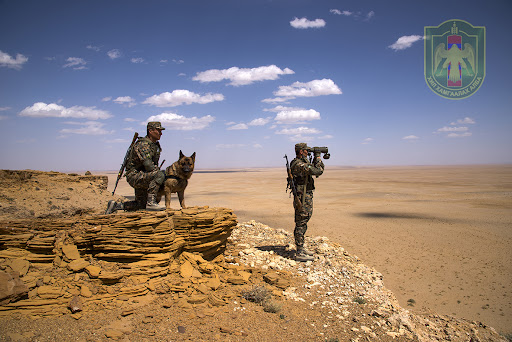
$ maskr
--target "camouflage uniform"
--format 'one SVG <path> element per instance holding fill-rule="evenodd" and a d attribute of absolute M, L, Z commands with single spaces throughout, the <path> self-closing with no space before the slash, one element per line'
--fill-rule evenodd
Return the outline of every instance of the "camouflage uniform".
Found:
<path fill-rule="evenodd" d="M 160 187 L 165 179 L 165 175 L 164 171 L 159 170 L 159 160 L 162 149 L 158 141 L 153 143 L 150 138 L 147 136 L 138 140 L 133 147 L 129 160 L 126 167 L 126 177 L 127 181 L 135 190 L 135 201 L 124 202 L 124 210 L 132 210 L 145 209 L 148 201 L 148 194 L 156 195 Z M 148 172 L 148 165 L 151 170 Z"/>
<path fill-rule="evenodd" d="M 290 164 L 291 171 L 298 191 L 299 197 L 303 204 L 301 210 L 295 207 L 295 229 L 294 231 L 295 243 L 298 250 L 303 248 L 304 244 L 304 238 L 307 228 L 307 224 L 313 213 L 313 190 L 315 189 L 313 175 L 318 177 L 324 172 L 324 165 L 319 157 L 316 157 L 312 165 L 306 157 L 300 158 L 298 155 Z"/>

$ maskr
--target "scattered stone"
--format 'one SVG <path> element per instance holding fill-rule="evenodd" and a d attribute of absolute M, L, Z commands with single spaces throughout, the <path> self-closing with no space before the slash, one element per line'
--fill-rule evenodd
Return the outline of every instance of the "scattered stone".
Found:
<path fill-rule="evenodd" d="M 88 274 L 90 278 L 98 278 L 101 271 L 101 268 L 96 266 L 90 265 L 85 268 L 86 273 Z"/>
<path fill-rule="evenodd" d="M 84 270 L 88 265 L 89 267 L 89 262 L 81 258 L 78 258 L 78 259 L 71 261 L 67 266 L 68 269 L 74 272 L 78 272 Z"/>
<path fill-rule="evenodd" d="M 28 296 L 29 289 L 18 276 L 18 274 L 14 272 L 8 272 L 0 271 L 0 305 L 5 305 L 11 302 L 14 302 L 24 297 Z"/>
<path fill-rule="evenodd" d="M 80 255 L 76 245 L 71 245 L 67 244 L 69 245 L 63 245 L 62 247 L 62 251 L 65 257 L 69 260 L 76 260 L 80 259 Z"/>
<path fill-rule="evenodd" d="M 186 332 L 186 328 L 183 326 L 178 326 L 177 330 L 178 330 L 179 333 L 184 334 Z"/>
<path fill-rule="evenodd" d="M 82 311 L 83 309 L 82 301 L 81 301 L 80 297 L 76 296 L 74 296 L 68 305 L 68 307 L 72 313 L 74 313 Z"/>
<path fill-rule="evenodd" d="M 24 259 L 17 258 L 12 260 L 10 266 L 13 271 L 16 272 L 22 277 L 26 275 L 28 271 L 30 266 L 30 262 Z"/>

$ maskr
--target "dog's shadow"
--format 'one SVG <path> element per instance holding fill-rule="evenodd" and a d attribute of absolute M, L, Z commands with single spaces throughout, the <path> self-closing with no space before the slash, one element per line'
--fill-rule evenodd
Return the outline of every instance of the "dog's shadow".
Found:
<path fill-rule="evenodd" d="M 284 258 L 295 260 L 295 250 L 286 250 L 287 246 L 273 245 L 269 245 L 265 246 L 256 246 L 255 248 L 262 251 L 272 251 L 276 254 Z"/>

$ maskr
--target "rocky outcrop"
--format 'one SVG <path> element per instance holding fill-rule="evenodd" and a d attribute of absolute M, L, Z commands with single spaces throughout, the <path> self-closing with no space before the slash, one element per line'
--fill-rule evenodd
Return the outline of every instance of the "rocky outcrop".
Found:
<path fill-rule="evenodd" d="M 188 290 L 182 281 L 171 276 L 177 274 L 184 279 L 202 278 L 202 274 L 208 274 L 207 286 L 215 288 L 220 284 L 219 272 L 224 273 L 222 254 L 226 247 L 227 240 L 237 223 L 236 217 L 231 210 L 223 208 L 196 207 L 179 211 L 121 213 L 113 215 L 88 216 L 57 220 L 21 220 L 0 222 L 0 264 L 4 271 L 0 276 L 0 288 L 10 289 L 1 292 L 4 306 L 0 306 L 0 315 L 17 309 L 34 314 L 66 313 L 66 306 L 76 308 L 77 296 L 87 302 L 120 296 L 135 296 L 145 294 L 152 289 L 162 288 L 166 291 L 173 289 L 180 292 Z M 226 282 L 240 274 L 233 272 L 223 278 Z M 209 301 L 220 302 L 221 298 L 209 295 Z M 24 296 L 28 293 L 28 299 L 15 301 Z M 75 303 L 69 304 L 70 298 L 74 298 Z M 14 275 L 21 274 L 23 281 Z"/>

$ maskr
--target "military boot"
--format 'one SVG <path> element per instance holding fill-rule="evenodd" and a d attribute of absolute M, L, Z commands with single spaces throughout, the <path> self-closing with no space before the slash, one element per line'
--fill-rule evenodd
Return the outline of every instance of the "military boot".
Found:
<path fill-rule="evenodd" d="M 156 202 L 156 195 L 154 194 L 149 194 L 148 196 L 148 200 L 146 205 L 146 209 L 148 210 L 155 211 L 160 211 L 165 209 L 166 208 L 158 204 L 158 202 Z"/>
<path fill-rule="evenodd" d="M 297 247 L 296 255 L 295 257 L 296 261 L 305 262 L 309 261 L 313 261 L 316 259 L 311 255 L 307 255 L 303 247 L 299 247 L 298 249 Z"/>
<path fill-rule="evenodd" d="M 105 212 L 106 215 L 109 214 L 113 213 L 119 210 L 124 210 L 124 204 L 121 202 L 117 202 L 113 200 L 110 200 L 107 205 L 107 208 Z"/>
<path fill-rule="evenodd" d="M 315 254 L 314 252 L 303 247 L 302 250 L 303 253 L 309 256 L 314 256 Z"/>

